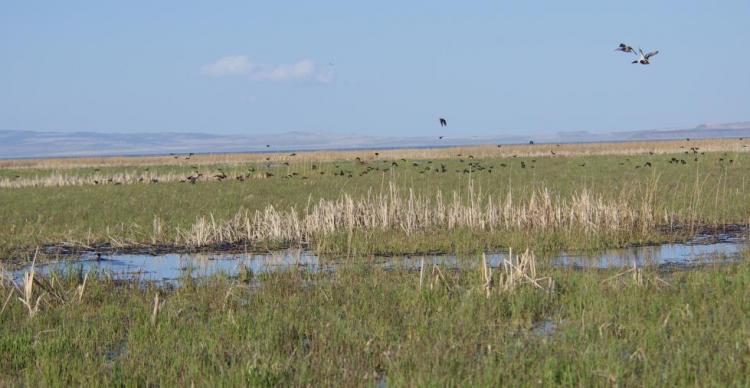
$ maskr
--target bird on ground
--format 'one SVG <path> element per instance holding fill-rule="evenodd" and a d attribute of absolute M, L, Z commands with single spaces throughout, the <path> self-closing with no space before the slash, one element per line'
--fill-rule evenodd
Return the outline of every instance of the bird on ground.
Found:
<path fill-rule="evenodd" d="M 446 127 L 447 125 L 447 120 L 441 117 L 439 118 L 439 122 L 441 126 L 442 127 Z"/>
<path fill-rule="evenodd" d="M 621 51 L 627 53 L 631 53 L 636 54 L 635 51 L 632 46 L 630 46 L 624 43 L 620 43 L 618 47 L 618 48 L 615 49 L 615 51 Z"/>
<path fill-rule="evenodd" d="M 650 64 L 650 58 L 658 54 L 659 52 L 658 50 L 647 53 L 644 53 L 639 47 L 639 52 L 640 56 L 638 60 L 631 62 L 633 64 L 639 64 L 646 65 Z"/>

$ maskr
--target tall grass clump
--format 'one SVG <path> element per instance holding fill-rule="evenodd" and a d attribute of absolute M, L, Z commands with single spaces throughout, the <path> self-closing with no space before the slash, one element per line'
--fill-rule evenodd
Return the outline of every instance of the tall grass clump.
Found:
<path fill-rule="evenodd" d="M 178 234 L 176 243 L 197 246 L 212 244 L 275 241 L 298 244 L 308 243 L 316 239 L 339 233 L 372 232 L 390 231 L 402 234 L 406 238 L 416 233 L 425 231 L 466 229 L 499 233 L 506 231 L 527 231 L 540 232 L 569 231 L 592 236 L 610 233 L 647 233 L 654 230 L 659 223 L 675 219 L 670 215 L 657 216 L 652 194 L 639 199 L 608 199 L 584 189 L 567 197 L 556 195 L 546 189 L 535 190 L 526 199 L 518 200 L 509 193 L 503 197 L 485 196 L 470 183 L 465 194 L 455 191 L 447 195 L 440 191 L 430 194 L 419 194 L 413 189 L 403 190 L 391 183 L 386 190 L 376 193 L 370 192 L 359 198 L 344 194 L 333 200 L 322 199 L 301 209 L 280 210 L 271 205 L 254 212 L 241 210 L 229 220 L 217 221 L 213 216 L 199 217 L 195 223 Z"/>

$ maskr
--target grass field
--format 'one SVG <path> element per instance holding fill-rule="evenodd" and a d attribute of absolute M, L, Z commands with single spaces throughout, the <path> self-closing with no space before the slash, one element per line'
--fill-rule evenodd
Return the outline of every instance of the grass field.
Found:
<path fill-rule="evenodd" d="M 5 258 L 26 255 L 37 245 L 66 243 L 80 247 L 107 243 L 119 248 L 158 245 L 196 249 L 221 244 L 233 244 L 257 251 L 286 246 L 306 246 L 323 252 L 358 255 L 447 251 L 465 252 L 509 246 L 534 248 L 541 253 L 563 249 L 583 250 L 686 238 L 696 227 L 747 223 L 750 218 L 750 197 L 747 186 L 750 161 L 741 141 L 708 141 L 574 145 L 547 145 L 461 148 L 453 149 L 324 153 L 194 156 L 195 160 L 148 157 L 4 161 L 0 174 L 0 251 Z"/>
<path fill-rule="evenodd" d="M 541 288 L 520 280 L 511 288 L 503 271 L 493 273 L 490 288 L 480 268 L 457 271 L 426 269 L 420 289 L 420 272 L 388 272 L 363 264 L 342 265 L 335 274 L 286 273 L 230 279 L 219 276 L 196 283 L 185 278 L 177 289 L 136 283 L 122 284 L 74 272 L 54 279 L 41 279 L 28 296 L 4 282 L 2 300 L 14 299 L 0 312 L 0 380 L 6 385 L 250 385 L 254 386 L 325 385 L 523 385 L 610 386 L 615 385 L 676 386 L 743 386 L 750 383 L 750 326 L 746 318 L 750 312 L 750 266 L 746 260 L 741 263 L 661 274 L 652 269 L 632 272 L 538 268 L 536 278 L 551 277 L 554 286 L 540 279 Z M 33 302 L 44 293 L 34 316 L 16 297 Z"/>
<path fill-rule="evenodd" d="M 246 386 L 359 385 L 599 386 L 644 385 L 746 386 L 750 375 L 750 261 L 747 253 L 731 263 L 676 269 L 657 267 L 600 270 L 551 267 L 546 257 L 561 250 L 593 251 L 610 247 L 688 239 L 697 232 L 750 223 L 750 156 L 739 140 L 576 145 L 490 146 L 454 149 L 273 154 L 23 160 L 0 162 L 0 342 L 0 385 L 241 385 Z M 22 282 L 1 271 L 46 244 L 92 249 L 158 248 L 169 250 L 232 249 L 261 251 L 293 246 L 342 257 L 333 273 L 313 273 L 297 268 L 284 272 L 192 279 L 187 272 L 176 284 L 115 280 L 103 273 L 83 273 L 82 268 L 43 277 L 28 270 Z M 457 269 L 426 266 L 419 270 L 386 269 L 372 264 L 371 254 L 458 252 L 462 265 Z M 492 271 L 483 264 L 479 251 L 510 248 L 526 253 Z"/>

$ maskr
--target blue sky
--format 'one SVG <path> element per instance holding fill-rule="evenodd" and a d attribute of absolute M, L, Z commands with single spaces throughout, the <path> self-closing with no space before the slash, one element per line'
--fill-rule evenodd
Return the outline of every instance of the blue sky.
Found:
<path fill-rule="evenodd" d="M 392 1 L 364 2 L 319 0 L 290 2 L 90 1 L 5 1 L 0 12 L 0 129 L 121 132 L 173 131 L 231 133 L 280 133 L 288 131 L 323 131 L 377 135 L 486 135 L 543 134 L 572 130 L 601 131 L 687 127 L 707 122 L 750 121 L 750 4 L 747 0 L 693 1 L 632 0 L 628 1 Z M 661 50 L 650 66 L 630 65 L 631 55 L 612 51 L 621 41 L 650 50 Z M 438 116 L 448 118 L 448 130 L 439 130 Z"/>

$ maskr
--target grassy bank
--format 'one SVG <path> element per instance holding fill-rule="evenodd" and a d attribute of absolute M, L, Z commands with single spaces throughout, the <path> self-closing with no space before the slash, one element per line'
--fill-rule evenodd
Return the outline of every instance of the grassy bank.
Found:
<path fill-rule="evenodd" d="M 457 272 L 426 270 L 421 285 L 419 272 L 389 272 L 359 264 L 346 265 L 334 274 L 320 275 L 293 272 L 238 279 L 214 278 L 200 282 L 184 281 L 181 288 L 167 290 L 136 283 L 121 285 L 105 279 L 88 278 L 83 288 L 83 274 L 69 274 L 44 290 L 37 285 L 30 298 L 32 302 L 45 293 L 33 318 L 14 292 L 0 316 L 0 381 L 8 385 L 219 385 L 375 385 L 382 381 L 394 385 L 541 385 L 596 386 L 627 385 L 661 386 L 665 385 L 746 386 L 750 375 L 750 327 L 746 318 L 750 312 L 750 265 L 746 262 L 664 274 L 648 269 L 619 275 L 614 271 L 576 271 L 539 267 L 535 278 L 550 276 L 555 282 L 552 288 L 520 282 L 511 288 L 501 272 L 494 273 L 489 294 L 482 270 L 470 269 Z M 2 291 L 3 302 L 12 288 L 6 283 Z M 154 310 L 156 293 L 159 307 Z"/>
<path fill-rule="evenodd" d="M 346 197 L 363 203 L 379 195 L 388 195 L 390 185 L 398 189 L 405 204 L 411 194 L 436 204 L 438 192 L 448 202 L 457 196 L 461 206 L 470 207 L 473 200 L 489 218 L 488 200 L 502 206 L 511 197 L 515 213 L 540 204 L 540 195 L 546 193 L 563 210 L 584 193 L 610 207 L 641 214 L 636 222 L 649 225 L 647 229 L 631 228 L 584 233 L 563 223 L 557 229 L 477 227 L 473 225 L 436 224 L 412 231 L 406 239 L 401 223 L 381 228 L 335 229 L 323 236 L 310 229 L 304 238 L 247 239 L 243 242 L 259 249 L 304 243 L 327 252 L 388 253 L 407 253 L 431 251 L 488 249 L 516 244 L 526 239 L 536 250 L 586 249 L 680 238 L 662 230 L 663 225 L 747 223 L 750 216 L 750 190 L 746 189 L 750 168 L 750 158 L 744 152 L 694 152 L 686 150 L 671 154 L 496 156 L 455 155 L 444 159 L 373 159 L 322 161 L 311 159 L 264 162 L 259 161 L 197 165 L 202 177 L 195 183 L 158 180 L 167 177 L 182 179 L 196 173 L 190 166 L 157 165 L 148 167 L 140 166 L 67 167 L 63 170 L 10 166 L 0 171 L 11 182 L 43 181 L 51 174 L 61 174 L 81 179 L 74 184 L 57 187 L 46 184 L 0 188 L 0 251 L 3 257 L 25 254 L 36 245 L 66 242 L 82 245 L 105 243 L 128 246 L 159 244 L 193 245 L 195 228 L 212 224 L 225 229 L 238 215 L 273 212 L 302 215 L 322 200 L 334 203 Z M 106 179 L 126 175 L 129 180 L 119 185 Z M 526 222 L 540 224 L 544 211 Z M 215 243 L 225 243 L 225 237 L 208 239 Z M 437 209 L 431 217 L 441 218 Z M 215 175 L 226 174 L 220 182 Z M 153 175 L 159 183 L 150 183 Z"/>

